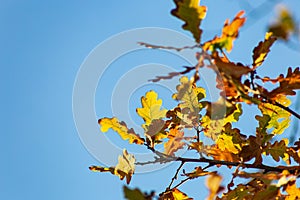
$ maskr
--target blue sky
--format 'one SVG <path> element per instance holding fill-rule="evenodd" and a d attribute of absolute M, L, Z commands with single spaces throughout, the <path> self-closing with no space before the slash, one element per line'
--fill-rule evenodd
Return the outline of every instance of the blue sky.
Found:
<path fill-rule="evenodd" d="M 101 1 L 38 1 L 30 0 L 24 1 L 2 0 L 0 6 L 0 18 L 1 30 L 0 34 L 1 98 L 1 138 L 0 143 L 2 162 L 0 166 L 0 199 L 74 199 L 123 199 L 121 188 L 124 183 L 110 174 L 100 174 L 89 172 L 88 167 L 93 164 L 101 164 L 87 150 L 79 138 L 73 118 L 72 105 L 72 98 L 73 88 L 77 73 L 84 60 L 97 45 L 113 35 L 130 29 L 148 27 L 157 27 L 173 29 L 190 37 L 189 33 L 181 30 L 181 22 L 168 13 L 174 6 L 172 1 Z M 251 63 L 252 49 L 264 36 L 266 26 L 274 14 L 272 7 L 267 7 L 265 15 L 260 17 L 259 21 L 241 32 L 240 37 L 235 43 L 236 49 L 229 56 L 234 60 Z M 236 1 L 225 1 L 217 0 L 213 2 L 202 1 L 208 8 L 208 14 L 206 19 L 203 23 L 203 29 L 209 30 L 203 34 L 204 39 L 209 39 L 215 35 L 220 33 L 218 29 L 223 23 L 226 18 L 233 18 L 237 12 L 244 7 Z M 122 70 L 107 72 L 106 83 L 99 82 L 98 89 L 107 85 L 114 84 L 113 75 L 120 76 L 135 66 L 145 63 L 155 62 L 167 65 L 184 65 L 185 62 L 177 58 L 172 61 L 167 60 L 173 56 L 164 52 L 158 53 L 137 52 L 136 57 L 129 55 L 119 59 L 111 65 L 120 66 L 127 66 Z M 260 72 L 271 77 L 275 77 L 289 66 L 300 66 L 299 53 L 288 48 L 282 43 L 278 43 L 272 50 L 271 54 Z M 149 191 L 153 189 L 161 193 L 173 175 L 172 165 L 159 171 L 139 174 L 133 177 L 131 187 L 139 187 L 144 190 Z M 188 192 L 193 198 L 207 193 L 203 186 L 203 178 L 182 186 L 182 190 Z M 101 117 L 110 115 L 110 110 L 101 110 L 103 103 L 108 96 L 103 95 L 98 92 L 95 97 L 96 101 L 95 105 L 97 116 Z M 131 98 L 132 104 L 138 102 L 139 96 L 151 86 L 137 90 Z M 300 6 L 299 1 L 284 1 L 295 13 Z M 253 130 L 248 124 L 244 123 L 243 131 Z M 250 3 L 254 7 L 258 6 L 261 2 L 257 0 Z M 168 96 L 170 92 L 166 91 L 162 96 Z"/>

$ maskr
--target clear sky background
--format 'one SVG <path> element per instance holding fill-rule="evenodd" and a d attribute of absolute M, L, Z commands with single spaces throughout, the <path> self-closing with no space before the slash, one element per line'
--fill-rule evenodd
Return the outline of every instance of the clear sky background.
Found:
<path fill-rule="evenodd" d="M 122 186 L 125 182 L 119 181 L 117 177 L 105 173 L 101 174 L 89 172 L 88 167 L 93 164 L 100 164 L 86 149 L 79 137 L 73 120 L 72 107 L 72 99 L 73 85 L 80 66 L 88 54 L 100 43 L 112 35 L 135 28 L 150 27 L 157 27 L 173 29 L 190 36 L 188 32 L 181 30 L 182 22 L 170 15 L 170 10 L 175 7 L 171 0 L 133 1 L 73 1 L 1 0 L 0 5 L 0 54 L 1 128 L 0 153 L 1 157 L 0 174 L 0 199 L 8 199 L 12 200 L 23 199 L 50 199 L 123 199 Z M 250 7 L 245 4 L 240 4 L 238 0 L 221 0 L 207 1 L 203 0 L 201 4 L 208 5 L 208 14 L 202 25 L 204 31 L 203 40 L 209 39 L 220 32 L 220 28 L 226 18 L 232 19 L 239 10 L 246 9 L 246 15 L 252 6 L 262 8 L 255 14 L 257 18 L 250 18 L 241 32 L 240 37 L 235 43 L 235 50 L 229 56 L 232 60 L 243 61 L 247 64 L 251 63 L 252 48 L 264 37 L 267 25 L 275 14 L 271 3 L 260 7 L 261 1 L 251 1 Z M 291 50 L 283 43 L 279 42 L 274 47 L 263 68 L 259 69 L 261 74 L 276 77 L 281 72 L 286 73 L 287 67 L 299 66 L 300 62 L 299 52 Z M 172 165 L 162 170 L 133 176 L 131 187 L 139 187 L 147 192 L 153 189 L 160 192 L 166 187 L 174 173 L 176 166 Z M 203 178 L 184 185 L 181 189 L 197 199 L 202 199 L 203 195 L 207 193 L 203 185 Z M 283 1 L 299 19 L 300 2 L 296 0 Z M 254 130 L 246 121 L 242 125 L 245 132 Z M 99 117 L 107 116 L 108 111 L 96 110 Z M 121 64 L 130 68 L 130 57 Z M 156 62 L 169 56 L 159 56 L 153 58 Z M 97 94 L 96 98 L 100 103 L 101 95 Z M 147 57 L 145 63 L 149 63 L 151 58 Z M 143 62 L 143 57 L 138 59 Z"/>

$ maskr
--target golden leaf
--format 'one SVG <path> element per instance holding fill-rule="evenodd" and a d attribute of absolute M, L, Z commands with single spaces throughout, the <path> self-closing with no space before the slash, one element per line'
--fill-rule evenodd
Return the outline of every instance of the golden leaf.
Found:
<path fill-rule="evenodd" d="M 226 20 L 222 31 L 222 35 L 219 37 L 215 37 L 214 39 L 207 42 L 203 44 L 203 49 L 206 50 L 214 51 L 218 49 L 225 49 L 229 52 L 230 52 L 233 46 L 233 42 L 238 36 L 239 30 L 240 28 L 244 23 L 246 19 L 247 18 L 242 17 L 244 13 L 244 11 L 240 11 L 235 17 L 231 23 L 230 24 L 228 19 Z"/>
<path fill-rule="evenodd" d="M 161 195 L 160 196 L 159 200 L 192 200 L 194 199 L 189 197 L 184 193 L 179 190 L 180 189 L 175 188 L 171 190 L 170 190 L 166 192 L 165 192 Z"/>
<path fill-rule="evenodd" d="M 206 183 L 207 188 L 208 188 L 210 193 L 207 199 L 207 200 L 211 200 L 215 199 L 216 195 L 225 188 L 221 187 L 223 186 L 220 186 L 222 181 L 222 177 L 219 175 L 215 173 L 212 174 L 207 178 Z"/>
<path fill-rule="evenodd" d="M 161 99 L 157 99 L 158 96 L 157 93 L 151 90 L 152 91 L 147 92 L 146 95 L 141 98 L 142 108 L 137 108 L 136 110 L 138 115 L 142 117 L 145 123 L 144 122 L 143 127 L 146 131 L 147 130 L 147 126 L 149 126 L 153 120 L 158 119 L 164 118 L 166 114 L 166 109 L 161 109 L 162 104 L 162 100 Z"/>
<path fill-rule="evenodd" d="M 129 140 L 129 143 L 133 143 L 141 145 L 144 144 L 144 139 L 139 136 L 139 135 L 135 133 L 133 129 L 128 129 L 126 123 L 124 122 L 119 122 L 117 118 L 101 118 L 103 119 L 99 119 L 98 122 L 100 124 L 102 133 L 103 132 L 107 132 L 110 128 L 119 134 L 123 140 Z"/>

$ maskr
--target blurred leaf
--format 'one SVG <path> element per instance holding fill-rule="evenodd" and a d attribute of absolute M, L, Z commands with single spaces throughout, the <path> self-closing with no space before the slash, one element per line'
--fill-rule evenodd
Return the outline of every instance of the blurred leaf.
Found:
<path fill-rule="evenodd" d="M 215 173 L 211 174 L 206 180 L 206 186 L 209 190 L 209 195 L 207 199 L 207 200 L 211 200 L 215 199 L 216 195 L 225 188 L 221 187 L 223 186 L 220 186 L 222 181 L 222 177 L 219 175 Z"/>
<path fill-rule="evenodd" d="M 191 32 L 196 42 L 199 43 L 201 38 L 202 30 L 199 28 L 202 20 L 205 18 L 207 8 L 204 6 L 199 6 L 200 0 L 174 0 L 175 5 L 176 3 L 176 8 L 171 11 L 171 14 L 184 21 L 186 23 L 182 26 L 184 30 L 187 30 Z"/>
<path fill-rule="evenodd" d="M 222 31 L 222 35 L 219 37 L 216 36 L 213 40 L 208 41 L 204 43 L 203 48 L 205 50 L 215 51 L 218 49 L 224 49 L 228 51 L 226 52 L 230 52 L 232 49 L 233 45 L 233 41 L 238 37 L 239 31 L 239 30 L 244 23 L 245 23 L 246 18 L 242 17 L 244 15 L 244 11 L 240 11 L 235 17 L 231 23 L 230 23 L 228 19 L 226 20 Z"/>
<path fill-rule="evenodd" d="M 259 192 L 256 192 L 253 198 L 253 200 L 261 200 L 272 199 L 276 199 L 276 198 L 280 193 L 280 188 L 277 187 L 273 185 L 269 185 L 266 189 L 258 191 Z"/>
<path fill-rule="evenodd" d="M 265 36 L 265 40 L 260 42 L 259 42 L 258 46 L 256 46 L 253 50 L 253 56 L 252 54 L 253 61 L 253 65 L 252 63 L 253 69 L 255 69 L 259 66 L 264 62 L 264 60 L 269 52 L 270 52 L 270 48 L 275 41 L 276 41 L 276 37 L 274 37 L 272 36 L 272 32 L 267 32 Z"/>
<path fill-rule="evenodd" d="M 110 128 L 119 134 L 123 140 L 129 140 L 129 143 L 133 143 L 141 145 L 144 144 L 144 139 L 139 137 L 139 135 L 135 133 L 133 129 L 128 129 L 126 123 L 122 121 L 123 122 L 119 122 L 117 118 L 101 118 L 103 119 L 99 119 L 98 123 L 100 124 L 102 133 L 103 132 L 107 132 Z"/>
<path fill-rule="evenodd" d="M 118 157 L 118 164 L 114 167 L 104 168 L 106 167 L 93 166 L 89 167 L 90 170 L 96 172 L 110 172 L 115 175 L 120 177 L 119 178 L 122 180 L 126 177 L 126 181 L 128 185 L 129 184 L 131 180 L 132 175 L 134 174 L 135 168 L 135 159 L 133 155 L 128 153 L 126 149 L 123 150 L 123 155 Z"/>
<path fill-rule="evenodd" d="M 285 200 L 291 200 L 300 199 L 300 188 L 297 188 L 296 183 L 295 181 L 292 181 L 288 183 L 285 191 L 288 193 L 287 198 L 286 196 Z"/>
<path fill-rule="evenodd" d="M 151 198 L 147 198 L 144 193 L 141 192 L 138 188 L 132 189 L 129 188 L 125 186 L 123 186 L 124 197 L 128 200 L 151 200 Z"/>
<path fill-rule="evenodd" d="M 279 10 L 277 18 L 275 22 L 268 27 L 268 31 L 271 32 L 273 32 L 273 35 L 279 38 L 284 40 L 288 40 L 291 34 L 295 33 L 296 31 L 296 23 L 292 15 L 288 9 L 284 6 L 281 5 L 281 7 L 279 7 Z"/>

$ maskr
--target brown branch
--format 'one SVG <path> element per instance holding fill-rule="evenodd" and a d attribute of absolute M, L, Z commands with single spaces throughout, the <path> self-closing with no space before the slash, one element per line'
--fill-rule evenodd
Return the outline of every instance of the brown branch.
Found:
<path fill-rule="evenodd" d="M 187 49 L 192 49 L 202 47 L 198 44 L 197 44 L 193 46 L 189 46 L 179 47 L 180 48 L 176 47 L 169 46 L 155 45 L 143 42 L 138 42 L 139 45 L 144 46 L 147 48 L 156 49 L 163 49 L 172 50 L 181 51 Z"/>
<path fill-rule="evenodd" d="M 293 174 L 294 173 L 297 171 L 300 171 L 300 166 L 280 166 L 274 167 L 262 164 L 251 164 L 238 162 L 234 162 L 217 160 L 213 160 L 205 158 L 193 159 L 195 158 L 188 158 L 178 157 L 175 161 L 188 162 L 207 163 L 213 166 L 216 165 L 235 166 L 240 166 L 248 168 L 257 169 L 261 169 L 267 171 L 267 172 L 272 171 L 281 172 L 284 170 L 286 170 Z"/>

